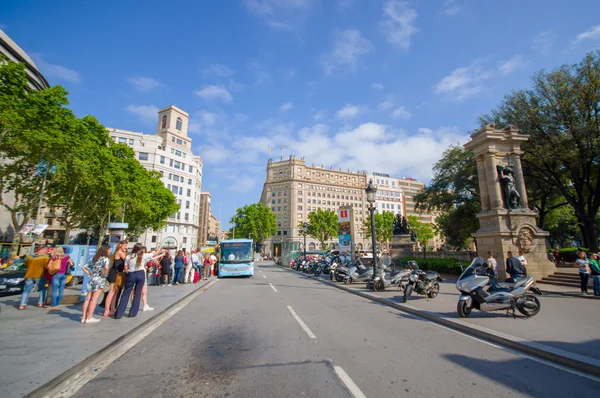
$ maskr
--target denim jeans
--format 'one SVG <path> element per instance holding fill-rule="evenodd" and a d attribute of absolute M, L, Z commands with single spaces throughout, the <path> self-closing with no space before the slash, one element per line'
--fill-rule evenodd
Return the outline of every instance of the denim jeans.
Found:
<path fill-rule="evenodd" d="M 592 275 L 593 283 L 594 296 L 600 296 L 600 275 Z"/>
<path fill-rule="evenodd" d="M 43 305 L 46 298 L 46 293 L 47 291 L 45 286 L 46 282 L 46 279 L 44 275 L 42 275 L 41 279 L 33 278 L 29 278 L 25 280 L 24 288 L 21 299 L 20 306 L 28 305 L 29 296 L 34 285 L 38 284 L 39 296 L 38 303 Z"/>
<path fill-rule="evenodd" d="M 580 279 L 581 285 L 581 290 L 582 294 L 583 292 L 587 293 L 588 287 L 589 275 L 590 274 L 586 273 L 579 272 Z"/>
<path fill-rule="evenodd" d="M 524 274 L 510 274 L 511 278 L 516 281 L 516 280 L 524 277 Z"/>
<path fill-rule="evenodd" d="M 134 298 L 129 313 L 129 317 L 134 317 L 138 314 L 141 299 L 142 289 L 145 283 L 145 279 L 146 279 L 144 270 L 141 270 L 127 273 L 127 278 L 120 302 L 119 303 L 115 317 L 117 320 L 123 316 L 129 301 L 132 291 L 134 291 Z"/>
<path fill-rule="evenodd" d="M 58 306 L 62 300 L 66 283 L 67 275 L 65 274 L 55 274 L 52 278 L 52 307 Z"/>
<path fill-rule="evenodd" d="M 182 268 L 175 268 L 174 273 L 173 283 L 179 283 L 180 281 L 180 277 L 182 272 Z"/>

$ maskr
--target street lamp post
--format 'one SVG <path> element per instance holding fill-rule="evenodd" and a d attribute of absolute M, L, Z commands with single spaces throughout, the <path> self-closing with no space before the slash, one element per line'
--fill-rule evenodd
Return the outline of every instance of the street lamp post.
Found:
<path fill-rule="evenodd" d="M 376 232 L 374 215 L 375 209 L 375 200 L 377 188 L 373 183 L 372 179 L 370 179 L 368 185 L 365 190 L 368 204 L 369 202 L 370 220 L 371 224 L 372 244 L 373 268 L 373 280 L 375 280 L 376 274 L 377 263 L 376 242 Z"/>
<path fill-rule="evenodd" d="M 302 232 L 304 240 L 303 245 L 304 257 L 306 260 L 306 239 L 308 224 L 305 222 L 303 222 L 302 225 Z"/>
<path fill-rule="evenodd" d="M 87 243 L 86 244 L 86 256 L 88 256 L 89 250 L 90 240 L 93 233 L 93 229 L 94 228 L 90 227 L 86 230 Z M 86 260 L 84 261 L 87 261 L 87 257 Z"/>

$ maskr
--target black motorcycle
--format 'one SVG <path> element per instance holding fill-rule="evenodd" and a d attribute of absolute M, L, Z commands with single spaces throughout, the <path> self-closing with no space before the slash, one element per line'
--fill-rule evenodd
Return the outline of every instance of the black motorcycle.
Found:
<path fill-rule="evenodd" d="M 408 279 L 408 283 L 405 288 L 402 302 L 406 303 L 411 294 L 414 292 L 420 295 L 424 295 L 432 299 L 438 295 L 440 288 L 439 282 L 443 282 L 438 272 L 432 271 L 421 271 L 416 263 L 413 264 L 413 270 Z"/>

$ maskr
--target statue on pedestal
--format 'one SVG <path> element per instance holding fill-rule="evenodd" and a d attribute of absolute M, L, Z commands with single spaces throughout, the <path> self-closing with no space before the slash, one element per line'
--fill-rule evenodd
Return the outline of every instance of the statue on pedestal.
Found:
<path fill-rule="evenodd" d="M 502 190 L 502 195 L 505 208 L 510 209 L 508 210 L 521 208 L 520 207 L 521 196 L 515 187 L 515 178 L 513 170 L 511 166 L 505 166 L 497 165 L 497 169 Z"/>
<path fill-rule="evenodd" d="M 409 233 L 409 230 L 407 221 L 406 217 L 402 216 L 398 213 L 395 217 L 393 225 L 393 235 L 404 235 Z"/>

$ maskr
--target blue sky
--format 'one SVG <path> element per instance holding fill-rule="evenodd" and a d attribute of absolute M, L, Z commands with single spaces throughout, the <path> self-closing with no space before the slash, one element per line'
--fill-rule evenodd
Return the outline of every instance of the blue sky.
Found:
<path fill-rule="evenodd" d="M 600 1 L 517 0 L 498 1 L 486 0 L 332 0 L 108 1 L 3 1 L 0 27 L 34 58 L 51 84 L 61 84 L 70 91 L 71 106 L 78 116 L 95 115 L 105 126 L 154 133 L 157 109 L 173 103 L 191 114 L 190 131 L 195 150 L 204 160 L 204 189 L 212 193 L 214 215 L 227 223 L 235 206 L 256 202 L 260 198 L 270 146 L 274 157 L 294 153 L 311 164 L 381 172 L 428 181 L 432 165 L 449 145 L 467 141 L 468 132 L 476 127 L 476 117 L 494 107 L 511 89 L 526 88 L 535 72 L 579 61 L 586 53 L 600 46 Z"/>

